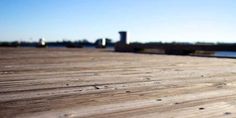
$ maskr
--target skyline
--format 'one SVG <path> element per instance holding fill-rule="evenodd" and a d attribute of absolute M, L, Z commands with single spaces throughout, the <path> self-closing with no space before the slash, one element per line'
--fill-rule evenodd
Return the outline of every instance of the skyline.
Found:
<path fill-rule="evenodd" d="M 119 41 L 119 31 L 124 30 L 130 33 L 131 42 L 137 41 L 142 42 L 173 42 L 171 41 L 183 42 L 236 42 L 236 20 L 236 13 L 234 12 L 236 9 L 236 1 L 232 0 L 149 0 L 120 0 L 118 1 L 112 0 L 38 0 L 0 0 L 0 41 L 38 41 L 39 38 L 44 37 L 48 41 L 60 41 L 63 39 L 72 39 L 70 40 L 87 39 L 90 41 L 94 41 L 99 38 L 105 37 L 113 39 L 115 41 Z"/>

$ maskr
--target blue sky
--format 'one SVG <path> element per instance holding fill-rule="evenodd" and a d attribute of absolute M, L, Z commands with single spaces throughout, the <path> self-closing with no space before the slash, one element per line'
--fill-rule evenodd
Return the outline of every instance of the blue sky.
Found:
<path fill-rule="evenodd" d="M 69 39 L 73 40 L 86 38 L 91 41 L 95 41 L 97 38 L 106 37 L 112 38 L 116 42 L 119 38 L 118 31 L 125 30 L 130 33 L 130 40 L 143 42 L 158 41 L 169 42 L 173 41 L 188 42 L 195 42 L 199 41 L 210 42 L 236 42 L 236 0 L 0 0 L 0 41 L 15 41 L 13 40 L 37 41 L 40 37 L 44 37 L 48 41 L 53 41 L 65 39 Z"/>

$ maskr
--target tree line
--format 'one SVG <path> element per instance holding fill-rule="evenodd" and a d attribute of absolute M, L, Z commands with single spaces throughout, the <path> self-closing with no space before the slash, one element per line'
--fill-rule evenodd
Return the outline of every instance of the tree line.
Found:
<path fill-rule="evenodd" d="M 71 41 L 71 40 L 55 41 L 46 42 L 46 46 L 49 47 L 63 47 L 74 48 L 91 47 L 97 47 L 95 46 L 99 45 L 99 41 L 102 39 L 98 39 L 94 42 L 88 41 L 87 39 L 83 39 L 81 40 Z M 21 41 L 23 42 L 15 41 L 10 41 L 12 42 L 7 41 L 4 41 L 0 42 L 0 47 L 36 47 L 38 46 L 38 42 L 34 41 L 34 42 Z M 115 44 L 116 43 L 111 40 L 113 39 L 107 38 L 106 39 L 106 46 L 111 47 L 113 47 Z"/>

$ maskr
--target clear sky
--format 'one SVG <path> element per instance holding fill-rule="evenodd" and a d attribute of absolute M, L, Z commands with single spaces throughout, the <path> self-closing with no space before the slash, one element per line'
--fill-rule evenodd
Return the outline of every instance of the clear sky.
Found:
<path fill-rule="evenodd" d="M 142 42 L 159 41 L 167 42 L 171 41 L 190 42 L 202 41 L 209 42 L 236 42 L 236 0 L 0 0 L 0 40 L 12 41 L 16 40 L 35 41 L 42 37 L 43 37 L 48 41 L 53 41 L 65 39 L 71 39 L 73 40 L 86 38 L 90 41 L 94 41 L 98 38 L 103 37 L 109 37 L 116 41 L 119 39 L 118 31 L 123 30 L 127 30 L 130 34 L 131 41 L 138 41 Z"/>

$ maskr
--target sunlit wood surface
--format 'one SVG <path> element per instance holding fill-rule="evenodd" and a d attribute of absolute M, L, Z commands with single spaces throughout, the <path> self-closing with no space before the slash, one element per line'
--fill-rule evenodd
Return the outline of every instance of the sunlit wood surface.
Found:
<path fill-rule="evenodd" d="M 199 118 L 236 117 L 236 59 L 205 58 L 201 57 L 179 56 L 152 55 L 148 54 L 116 53 L 111 50 L 87 49 L 75 49 L 57 48 L 47 49 L 25 48 L 0 48 L 0 118 L 20 117 L 45 118 L 66 118 L 70 117 L 83 118 L 176 118 Z"/>

